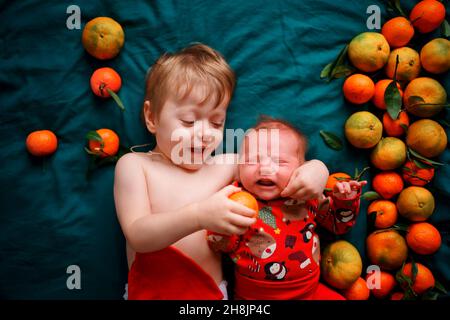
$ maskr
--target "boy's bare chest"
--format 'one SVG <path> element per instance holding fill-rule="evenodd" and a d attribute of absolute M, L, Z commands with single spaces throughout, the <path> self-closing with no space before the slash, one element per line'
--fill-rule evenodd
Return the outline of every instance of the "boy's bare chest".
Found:
<path fill-rule="evenodd" d="M 150 201 L 152 212 L 157 213 L 176 209 L 188 204 L 199 201 L 204 200 L 231 182 L 233 176 L 233 172 L 232 168 L 218 166 L 212 167 L 196 172 L 188 172 L 175 168 L 169 167 L 159 163 L 151 163 L 148 167 L 144 167 L 147 185 L 147 189 Z"/>

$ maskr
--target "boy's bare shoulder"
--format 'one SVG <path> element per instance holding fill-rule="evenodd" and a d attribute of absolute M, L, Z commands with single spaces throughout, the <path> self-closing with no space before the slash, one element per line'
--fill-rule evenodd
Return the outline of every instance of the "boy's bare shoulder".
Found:
<path fill-rule="evenodd" d="M 121 172 L 122 171 L 127 170 L 125 171 L 135 170 L 142 167 L 143 166 L 145 161 L 148 156 L 146 153 L 135 152 L 131 152 L 126 154 L 121 157 L 120 158 L 116 164 L 116 174 Z"/>

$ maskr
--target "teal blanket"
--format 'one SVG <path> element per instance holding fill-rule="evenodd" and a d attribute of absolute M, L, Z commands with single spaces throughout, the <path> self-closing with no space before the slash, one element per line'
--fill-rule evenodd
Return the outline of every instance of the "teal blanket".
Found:
<path fill-rule="evenodd" d="M 341 91 L 342 79 L 328 83 L 319 78 L 320 72 L 356 34 L 366 31 L 367 7 L 372 4 L 380 5 L 383 23 L 387 16 L 384 2 L 369 0 L 348 2 L 328 0 L 302 1 L 286 0 L 242 1 L 171 0 L 149 1 L 76 1 L 81 10 L 81 28 L 91 19 L 98 16 L 109 16 L 121 23 L 126 33 L 125 46 L 118 57 L 109 61 L 98 61 L 88 55 L 81 45 L 81 29 L 69 30 L 66 26 L 68 2 L 16 1 L 0 1 L 0 144 L 2 164 L 0 168 L 1 185 L 0 238 L 0 298 L 9 299 L 121 299 L 127 274 L 124 240 L 116 216 L 113 197 L 114 165 L 98 168 L 87 178 L 89 159 L 84 149 L 86 132 L 100 128 L 111 128 L 119 134 L 122 144 L 126 146 L 154 142 L 140 122 L 140 112 L 143 100 L 144 77 L 147 69 L 162 53 L 179 49 L 193 42 L 202 42 L 215 48 L 223 54 L 237 73 L 238 85 L 229 109 L 226 127 L 248 129 L 261 113 L 289 120 L 305 132 L 310 142 L 308 157 L 324 160 L 331 172 L 340 171 L 353 172 L 368 165 L 368 153 L 353 148 L 345 141 L 343 151 L 334 151 L 326 146 L 319 135 L 320 129 L 335 132 L 343 138 L 343 123 L 357 108 L 345 102 Z M 444 245 L 434 256 L 418 259 L 431 268 L 437 278 L 450 289 L 450 209 L 449 198 L 450 170 L 448 165 L 439 169 L 431 187 L 438 205 L 431 219 L 441 232 Z M 93 70 L 102 66 L 110 66 L 122 74 L 123 86 L 119 94 L 127 109 L 123 114 L 111 100 L 99 100 L 90 90 L 89 79 Z M 41 129 L 51 129 L 59 137 L 59 150 L 43 162 L 28 155 L 24 143 L 28 133 Z M 365 258 L 366 216 L 367 201 L 363 201 L 360 216 L 355 227 L 345 238 L 352 242 Z M 66 284 L 73 264 L 81 269 L 81 290 L 69 290 Z M 449 163 L 450 153 L 447 149 L 438 160 Z M 439 78 L 448 90 L 450 83 L 448 74 Z M 413 5 L 413 1 L 402 1 L 408 11 Z M 449 120 L 448 110 L 442 116 Z"/>

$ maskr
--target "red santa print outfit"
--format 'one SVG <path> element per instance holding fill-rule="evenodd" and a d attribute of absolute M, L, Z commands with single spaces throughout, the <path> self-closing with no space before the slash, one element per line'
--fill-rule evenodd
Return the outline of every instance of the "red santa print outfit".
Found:
<path fill-rule="evenodd" d="M 353 199 L 338 199 L 332 196 L 327 199 L 329 205 L 319 204 L 318 200 L 309 201 L 305 203 L 290 199 L 280 199 L 269 201 L 258 201 L 259 211 L 256 223 L 250 227 L 244 235 L 226 236 L 209 232 L 208 239 L 210 246 L 215 250 L 228 253 L 236 264 L 236 270 L 235 299 L 259 299 L 263 300 L 284 299 L 344 299 L 339 294 L 319 283 L 320 271 L 320 244 L 315 229 L 318 223 L 335 234 L 341 234 L 346 232 L 354 225 L 359 209 L 360 189 Z"/>

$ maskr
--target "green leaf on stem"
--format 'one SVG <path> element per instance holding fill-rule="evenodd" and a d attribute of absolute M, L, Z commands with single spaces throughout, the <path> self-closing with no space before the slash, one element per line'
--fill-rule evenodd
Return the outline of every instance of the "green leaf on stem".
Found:
<path fill-rule="evenodd" d="M 435 283 L 435 289 L 439 291 L 444 294 L 447 294 L 447 290 L 445 288 L 440 282 L 436 280 Z"/>
<path fill-rule="evenodd" d="M 427 164 L 423 162 L 419 161 L 415 159 L 413 159 L 414 164 L 421 169 L 430 169 L 435 167 L 430 164 Z"/>
<path fill-rule="evenodd" d="M 338 65 L 332 70 L 331 74 L 333 78 L 340 78 L 348 76 L 355 72 L 356 70 L 352 67 L 348 65 Z"/>
<path fill-rule="evenodd" d="M 445 19 L 441 25 L 441 33 L 444 38 L 449 38 L 450 36 L 450 25 L 448 21 L 446 20 Z"/>
<path fill-rule="evenodd" d="M 364 168 L 363 169 L 359 174 L 357 170 L 355 172 L 354 180 L 359 181 L 361 180 L 363 176 L 370 168 L 369 166 Z"/>
<path fill-rule="evenodd" d="M 332 68 L 333 67 L 333 63 L 330 63 L 326 65 L 322 70 L 320 74 L 320 77 L 321 79 L 330 77 Z"/>
<path fill-rule="evenodd" d="M 404 130 L 405 134 L 407 134 L 408 130 L 408 126 L 405 124 L 400 124 L 400 125 Z"/>
<path fill-rule="evenodd" d="M 426 103 L 424 99 L 422 97 L 418 96 L 410 96 L 408 99 L 408 107 L 410 108 L 418 106 L 439 106 L 446 107 L 450 106 L 450 104 L 434 103 Z"/>
<path fill-rule="evenodd" d="M 408 148 L 408 152 L 414 157 L 421 161 L 426 163 L 427 164 L 442 166 L 446 164 L 442 163 L 435 161 L 429 159 L 421 155 L 413 150 L 414 149 Z"/>
<path fill-rule="evenodd" d="M 397 86 L 396 74 L 399 61 L 399 57 L 397 54 L 396 58 L 396 62 L 393 80 L 388 86 L 385 91 L 384 96 L 384 100 L 386 104 L 388 113 L 390 117 L 394 120 L 396 120 L 401 110 L 402 104 L 402 98 L 399 90 Z"/>
<path fill-rule="evenodd" d="M 330 81 L 334 78 L 339 78 L 350 74 L 356 71 L 352 67 L 345 64 L 344 62 L 347 55 L 348 47 L 347 43 L 344 48 L 340 52 L 337 57 L 332 63 L 328 63 L 322 70 L 320 76 L 322 79 L 327 77 L 327 81 Z"/>
<path fill-rule="evenodd" d="M 326 144 L 326 145 L 335 150 L 342 150 L 343 148 L 343 144 L 341 139 L 335 134 L 334 133 L 322 130 L 318 133 L 320 133 L 320 135 Z"/>
<path fill-rule="evenodd" d="M 90 131 L 85 135 L 86 139 L 91 140 L 93 140 L 101 143 L 102 141 L 103 143 L 103 140 L 99 133 L 95 131 Z"/>
<path fill-rule="evenodd" d="M 360 197 L 363 199 L 369 201 L 376 200 L 381 198 L 379 194 L 377 192 L 373 191 L 367 191 Z"/>
<path fill-rule="evenodd" d="M 125 108 L 121 100 L 117 94 L 113 91 L 111 89 L 107 88 L 108 93 L 109 93 L 119 107 L 122 111 L 125 111 Z"/>

